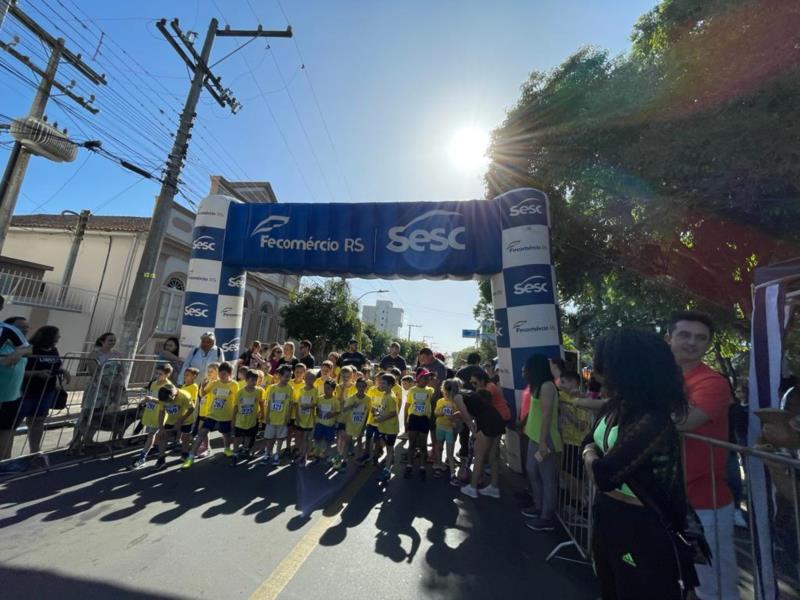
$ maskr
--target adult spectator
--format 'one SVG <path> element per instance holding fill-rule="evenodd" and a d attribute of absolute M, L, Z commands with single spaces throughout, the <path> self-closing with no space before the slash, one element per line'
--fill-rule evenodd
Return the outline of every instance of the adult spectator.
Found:
<path fill-rule="evenodd" d="M 494 358 L 486 362 L 483 366 L 484 369 L 489 376 L 492 383 L 499 384 L 500 380 L 498 369 L 498 359 Z"/>
<path fill-rule="evenodd" d="M 358 343 L 354 338 L 348 342 L 348 349 L 339 356 L 338 363 L 339 367 L 352 366 L 359 372 L 367 361 L 366 357 L 362 353 L 358 351 Z"/>
<path fill-rule="evenodd" d="M 164 342 L 157 356 L 157 360 L 170 364 L 173 369 L 173 376 L 176 376 L 181 370 L 182 362 L 179 355 L 180 349 L 180 343 L 177 337 L 169 337 Z"/>
<path fill-rule="evenodd" d="M 312 343 L 308 340 L 302 340 L 300 343 L 300 351 L 299 362 L 305 364 L 308 370 L 315 368 L 315 359 L 311 352 L 312 350 Z"/>
<path fill-rule="evenodd" d="M 455 376 L 463 382 L 464 382 L 464 388 L 468 390 L 472 390 L 470 382 L 471 377 L 478 372 L 483 372 L 484 370 L 480 365 L 481 357 L 479 353 L 474 352 L 467 355 L 467 365 L 458 370 Z"/>
<path fill-rule="evenodd" d="M 282 355 L 278 361 L 278 366 L 285 364 L 291 366 L 293 373 L 294 367 L 298 364 L 299 360 L 295 354 L 295 346 L 294 342 L 290 341 L 286 341 L 283 346 L 283 351 Z"/>
<path fill-rule="evenodd" d="M 268 363 L 261 355 L 261 350 L 262 346 L 260 341 L 256 340 L 251 343 L 250 348 L 240 355 L 237 362 L 237 372 L 238 368 L 253 369 L 265 369 Z"/>
<path fill-rule="evenodd" d="M 38 453 L 41 449 L 41 441 L 43 437 L 45 419 L 55 403 L 59 389 L 59 379 L 68 384 L 70 375 L 65 371 L 56 345 L 60 338 L 59 328 L 52 326 L 43 326 L 37 330 L 31 338 L 32 355 L 27 361 L 25 373 L 25 382 L 19 414 L 19 419 L 25 419 L 28 430 L 28 440 L 29 448 L 32 453 Z"/>
<path fill-rule="evenodd" d="M 387 371 L 393 368 L 398 368 L 404 374 L 408 367 L 404 358 L 400 355 L 401 345 L 396 341 L 392 341 L 389 347 L 389 353 L 381 359 L 379 366 L 382 371 Z"/>
<path fill-rule="evenodd" d="M 448 370 L 444 362 L 435 357 L 433 351 L 429 348 L 422 348 L 418 354 L 418 362 L 420 366 L 435 374 L 438 380 L 442 383 L 447 377 L 447 372 Z"/>
<path fill-rule="evenodd" d="M 225 357 L 223 352 L 216 344 L 216 339 L 213 331 L 207 331 L 201 335 L 200 341 L 200 345 L 193 348 L 186 357 L 178 378 L 178 382 L 182 384 L 185 371 L 190 367 L 198 370 L 197 381 L 202 381 L 206 378 L 208 365 L 213 362 L 221 363 L 225 361 Z"/>
<path fill-rule="evenodd" d="M 558 492 L 558 477 L 561 461 L 562 442 L 558 426 L 558 393 L 547 356 L 540 354 L 532 354 L 525 363 L 523 374 L 530 388 L 531 396 L 530 409 L 525 421 L 524 432 L 528 440 L 527 453 L 525 466 L 530 483 L 533 504 L 521 512 L 527 519 L 526 526 L 535 531 L 551 531 L 555 529 L 555 514 Z"/>
<path fill-rule="evenodd" d="M 273 374 L 277 369 L 283 356 L 283 347 L 279 344 L 275 344 L 268 353 L 267 360 L 269 367 L 269 373 Z"/>
<path fill-rule="evenodd" d="M 713 468 L 711 463 L 709 445 L 696 440 L 686 439 L 684 445 L 687 493 L 690 504 L 697 512 L 703 525 L 707 539 L 712 549 L 719 548 L 714 557 L 714 567 L 702 565 L 697 568 L 700 585 L 695 592 L 700 600 L 713 599 L 738 600 L 738 571 L 733 539 L 734 517 L 733 497 L 727 482 L 726 451 L 722 448 L 713 448 Z M 666 340 L 683 375 L 689 408 L 686 418 L 677 423 L 678 430 L 726 442 L 729 435 L 729 410 L 732 400 L 731 389 L 726 379 L 701 362 L 711 344 L 714 332 L 713 323 L 707 315 L 692 310 L 674 313 L 670 319 Z M 715 571 L 720 568 L 719 585 Z"/>
<path fill-rule="evenodd" d="M 505 430 L 505 426 L 501 417 L 492 405 L 490 393 L 484 389 L 472 392 L 466 391 L 455 396 L 454 401 L 469 429 L 475 437 L 474 444 L 474 460 L 470 483 L 461 488 L 461 493 L 476 499 L 479 494 L 499 499 L 500 493 L 498 485 L 499 475 L 499 447 L 500 439 Z M 482 488 L 478 488 L 487 460 L 490 466 L 491 475 L 490 484 Z M 476 387 L 481 384 L 473 378 L 472 386 Z"/>
<path fill-rule="evenodd" d="M 101 419 L 105 413 L 116 412 L 125 401 L 125 375 L 123 365 L 118 359 L 122 357 L 114 348 L 116 344 L 116 336 L 110 332 L 106 332 L 97 339 L 87 362 L 87 368 L 91 376 L 89 385 L 83 395 L 81 407 L 81 416 L 75 427 L 67 454 L 81 454 L 84 445 L 93 442 L 94 423 Z"/>
<path fill-rule="evenodd" d="M 32 349 L 26 337 L 29 326 L 27 320 L 23 317 L 12 317 L 5 320 L 0 326 L 0 460 L 10 458 L 12 449 L 14 432 L 16 425 L 21 404 L 21 390 L 28 356 Z"/>
<path fill-rule="evenodd" d="M 680 440 L 671 416 L 687 414 L 687 404 L 677 366 L 669 349 L 656 334 L 620 328 L 599 340 L 594 351 L 595 376 L 604 380 L 609 397 L 591 431 L 584 441 L 583 460 L 587 474 L 593 479 L 600 493 L 595 495 L 593 550 L 596 571 L 601 583 L 603 598 L 682 600 L 690 589 L 696 586 L 697 580 L 691 556 L 677 550 L 682 546 L 676 535 L 686 531 L 687 505 L 681 461 Z"/>

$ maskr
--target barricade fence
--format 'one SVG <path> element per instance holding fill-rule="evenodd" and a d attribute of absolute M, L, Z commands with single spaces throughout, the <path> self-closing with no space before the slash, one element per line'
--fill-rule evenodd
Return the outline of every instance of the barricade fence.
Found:
<path fill-rule="evenodd" d="M 711 502 L 717 509 L 697 510 L 713 555 L 711 567 L 702 576 L 713 581 L 717 599 L 727 600 L 735 594 L 729 581 L 734 580 L 740 596 L 751 598 L 800 598 L 800 448 L 774 448 L 765 444 L 746 447 L 685 432 L 682 436 L 685 469 L 687 440 L 694 444 L 692 460 L 707 460 L 706 476 L 711 480 Z M 593 506 L 596 489 L 590 478 L 586 476 L 579 448 L 572 443 L 576 436 L 565 440 L 559 483 L 557 518 L 569 539 L 557 545 L 547 557 L 548 561 L 554 558 L 587 564 L 592 562 Z M 573 406 L 572 411 L 577 414 L 581 428 L 587 431 L 593 413 Z M 727 491 L 717 489 L 717 481 L 722 481 L 732 491 L 733 503 L 727 500 Z M 724 465 L 725 473 L 718 473 L 720 465 Z M 757 477 L 764 472 L 767 477 Z"/>
<path fill-rule="evenodd" d="M 141 405 L 149 383 L 155 378 L 157 366 L 164 363 L 151 357 L 133 359 L 113 358 L 101 363 L 83 352 L 61 356 L 30 356 L 19 400 L 4 407 L 3 428 L 0 432 L 0 473 L 12 473 L 50 466 L 51 458 L 57 453 L 75 457 L 112 455 L 131 445 L 139 436 L 135 426 L 141 416 Z"/>

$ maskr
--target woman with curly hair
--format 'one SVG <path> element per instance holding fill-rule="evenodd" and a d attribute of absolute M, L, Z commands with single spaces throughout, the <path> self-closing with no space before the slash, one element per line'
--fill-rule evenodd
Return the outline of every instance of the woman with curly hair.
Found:
<path fill-rule="evenodd" d="M 686 531 L 687 507 L 679 438 L 673 419 L 685 417 L 688 408 L 681 375 L 669 347 L 655 334 L 624 328 L 609 333 L 596 344 L 594 356 L 595 374 L 608 391 L 609 400 L 601 410 L 595 425 L 584 442 L 583 459 L 587 471 L 599 490 L 595 500 L 593 550 L 596 569 L 601 583 L 604 600 L 682 600 L 698 581 L 691 558 L 676 537 L 676 533 Z"/>

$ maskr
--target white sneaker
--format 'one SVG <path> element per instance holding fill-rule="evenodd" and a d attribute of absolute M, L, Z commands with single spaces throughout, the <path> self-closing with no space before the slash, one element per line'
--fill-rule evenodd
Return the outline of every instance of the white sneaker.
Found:
<path fill-rule="evenodd" d="M 478 494 L 486 496 L 493 498 L 500 498 L 500 491 L 498 487 L 493 485 L 489 485 L 478 489 L 477 492 Z"/>
<path fill-rule="evenodd" d="M 468 496 L 472 498 L 478 498 L 478 490 L 470 485 L 469 484 L 461 487 L 460 492 L 463 494 Z"/>

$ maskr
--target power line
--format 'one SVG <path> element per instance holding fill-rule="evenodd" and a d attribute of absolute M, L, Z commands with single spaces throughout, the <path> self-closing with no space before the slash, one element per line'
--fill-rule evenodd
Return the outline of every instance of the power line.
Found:
<path fill-rule="evenodd" d="M 76 177 L 92 157 L 92 153 L 87 153 L 86 157 L 74 172 L 64 181 L 62 185 L 45 200 L 32 209 L 31 210 L 32 213 L 39 210 L 54 199 L 60 192 L 64 190 L 69 183 Z"/>
<path fill-rule="evenodd" d="M 353 197 L 350 188 L 349 182 L 343 169 L 338 152 L 326 120 L 323 113 L 320 102 L 309 74 L 307 66 L 300 48 L 298 40 L 294 36 L 293 41 L 297 53 L 301 63 L 301 69 L 304 73 L 310 89 L 313 100 L 332 150 L 349 199 L 353 203 Z M 275 0 L 288 25 L 291 25 L 289 18 L 280 0 Z"/>

